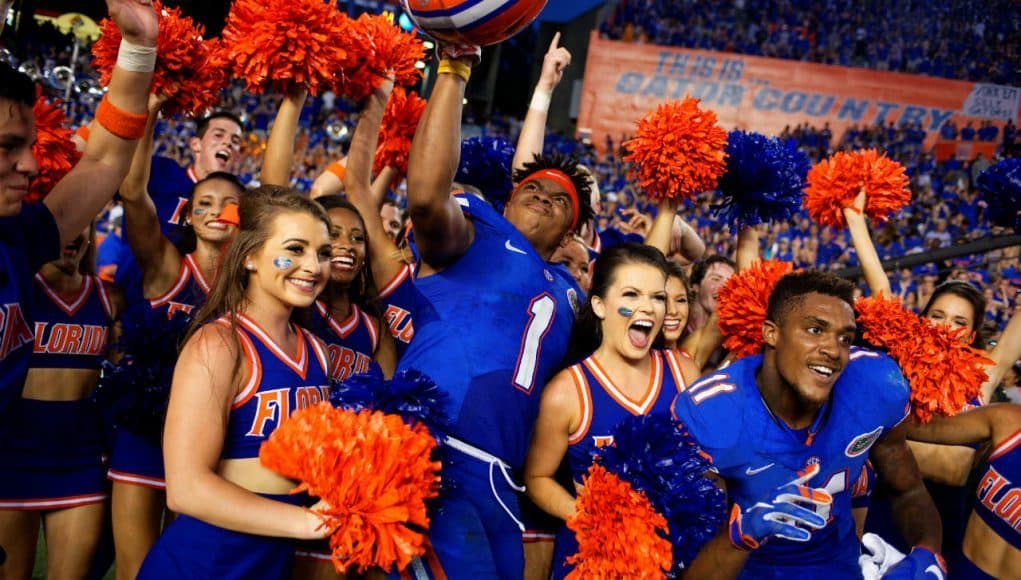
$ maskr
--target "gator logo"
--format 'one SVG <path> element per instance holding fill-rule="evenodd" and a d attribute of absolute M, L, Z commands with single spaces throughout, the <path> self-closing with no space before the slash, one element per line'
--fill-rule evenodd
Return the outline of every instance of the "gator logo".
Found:
<path fill-rule="evenodd" d="M 577 292 L 573 288 L 567 289 L 567 295 L 570 306 L 573 312 L 577 315 L 581 310 L 581 306 L 579 297 Z"/>
<path fill-rule="evenodd" d="M 867 452 L 879 438 L 884 428 L 880 426 L 871 432 L 860 435 L 854 438 L 850 443 L 845 450 L 845 456 L 852 458 L 857 457 Z"/>

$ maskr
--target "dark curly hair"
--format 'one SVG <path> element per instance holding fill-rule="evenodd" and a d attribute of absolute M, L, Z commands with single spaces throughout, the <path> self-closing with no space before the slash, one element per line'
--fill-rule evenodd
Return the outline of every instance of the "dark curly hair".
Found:
<path fill-rule="evenodd" d="M 583 223 L 587 223 L 594 218 L 594 211 L 591 204 L 591 190 L 589 176 L 581 167 L 578 161 L 572 157 L 563 155 L 557 152 L 546 155 L 536 154 L 533 160 L 524 164 L 521 168 L 513 170 L 513 180 L 515 184 L 519 184 L 533 174 L 539 171 L 550 169 L 561 171 L 567 175 L 575 187 L 578 196 L 579 210 L 579 215 L 577 223 L 573 230 L 577 230 Z"/>

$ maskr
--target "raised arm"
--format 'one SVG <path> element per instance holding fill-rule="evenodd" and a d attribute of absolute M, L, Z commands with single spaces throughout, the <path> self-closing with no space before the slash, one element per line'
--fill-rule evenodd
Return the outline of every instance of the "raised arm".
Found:
<path fill-rule="evenodd" d="M 571 64 L 571 54 L 567 49 L 559 46 L 560 32 L 556 32 L 544 59 L 539 80 L 534 90 L 530 106 L 527 112 L 516 147 L 513 162 L 513 170 L 522 169 L 525 163 L 532 161 L 535 155 L 541 154 L 543 151 L 548 111 L 553 92 L 562 79 L 564 69 Z"/>
<path fill-rule="evenodd" d="M 350 144 L 344 181 L 344 188 L 351 203 L 355 206 L 365 223 L 373 277 L 378 288 L 385 288 L 406 266 L 396 245 L 386 234 L 379 216 L 379 202 L 371 184 L 371 174 L 381 123 L 393 86 L 393 80 L 389 79 L 369 96 Z M 396 172 L 386 167 L 377 180 L 392 179 Z M 385 190 L 387 182 L 380 187 Z"/>
<path fill-rule="evenodd" d="M 106 127 L 102 118 L 94 124 L 81 160 L 54 188 L 44 201 L 54 218 L 60 233 L 61 246 L 68 244 L 91 222 L 113 196 L 128 172 L 139 135 L 130 127 L 125 126 L 146 118 L 148 97 L 155 63 L 155 49 L 158 30 L 158 19 L 149 0 L 107 0 L 109 14 L 117 25 L 125 42 L 122 46 L 118 64 L 114 69 L 105 99 L 108 107 L 101 105 L 100 112 L 107 111 L 107 125 L 121 125 L 113 128 L 123 136 L 117 136 Z M 129 63 L 126 69 L 120 62 L 126 56 Z M 146 73 L 128 69 L 150 69 Z"/>
<path fill-rule="evenodd" d="M 459 164 L 462 112 L 465 89 L 471 68 L 478 60 L 479 48 L 448 47 L 443 54 L 434 88 L 414 137 L 409 157 L 408 184 L 408 210 L 415 228 L 416 242 L 423 262 L 431 268 L 442 269 L 464 254 L 470 246 L 473 238 L 473 229 L 458 203 L 449 192 Z"/>
<path fill-rule="evenodd" d="M 325 537 L 326 531 L 318 530 L 319 517 L 302 508 L 264 498 L 221 477 L 217 471 L 232 403 L 237 393 L 239 381 L 247 381 L 248 369 L 243 363 L 239 378 L 233 373 L 235 357 L 239 351 L 230 334 L 231 330 L 216 324 L 210 324 L 199 331 L 185 344 L 174 373 L 164 435 L 168 507 L 176 512 L 186 514 L 218 527 L 256 535 L 308 539 Z"/>
<path fill-rule="evenodd" d="M 843 214 L 848 225 L 848 230 L 866 281 L 873 296 L 884 295 L 891 298 L 892 294 L 889 280 L 882 267 L 880 259 L 873 243 L 864 211 L 866 200 L 866 193 L 864 188 L 856 198 L 852 207 L 843 209 Z"/>
<path fill-rule="evenodd" d="M 1008 369 L 1012 367 L 1021 357 L 1021 306 L 1016 307 L 997 344 L 989 353 L 989 357 L 996 363 L 986 369 L 989 377 L 983 385 L 981 394 L 983 402 L 989 403 L 995 388 L 999 385 Z"/>
<path fill-rule="evenodd" d="M 271 185 L 290 186 L 294 154 L 295 137 L 302 108 L 308 95 L 307 90 L 301 85 L 290 90 L 282 101 L 270 133 L 263 161 L 260 180 L 263 185 Z"/>
<path fill-rule="evenodd" d="M 347 158 L 346 157 L 338 161 L 332 162 L 314 182 L 310 191 L 310 197 L 313 199 L 324 196 L 340 194 L 344 192 L 344 187 L 343 180 L 345 175 Z"/>
<path fill-rule="evenodd" d="M 677 211 L 678 205 L 676 200 L 665 199 L 659 204 L 658 212 L 651 229 L 645 241 L 646 245 L 651 246 L 661 251 L 664 255 L 668 255 L 670 248 L 675 216 Z"/>
<path fill-rule="evenodd" d="M 181 257 L 175 246 L 162 234 L 156 208 L 146 188 L 150 178 L 151 160 L 154 143 L 154 129 L 162 105 L 166 98 L 150 94 L 149 105 L 149 116 L 146 127 L 146 132 L 136 148 L 128 174 L 121 185 L 120 190 L 124 212 L 124 235 L 143 275 L 143 294 L 147 297 L 159 296 L 170 289 L 179 272 Z"/>
<path fill-rule="evenodd" d="M 673 221 L 670 240 L 670 244 L 668 257 L 678 252 L 688 264 L 693 263 L 704 255 L 706 250 L 705 243 L 695 230 L 679 215 L 675 215 Z"/>

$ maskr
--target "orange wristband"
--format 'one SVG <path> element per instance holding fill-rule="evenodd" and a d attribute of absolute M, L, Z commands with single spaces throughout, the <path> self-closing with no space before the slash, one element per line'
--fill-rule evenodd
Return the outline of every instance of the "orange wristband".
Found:
<path fill-rule="evenodd" d="M 97 109 L 95 120 L 108 131 L 116 136 L 126 140 L 138 140 L 144 136 L 148 117 L 147 113 L 129 113 L 118 108 L 109 102 L 108 96 L 104 96 Z"/>
<path fill-rule="evenodd" d="M 82 140 L 87 142 L 89 138 L 90 132 L 88 125 L 80 125 L 76 130 L 75 134 L 79 136 Z"/>
<path fill-rule="evenodd" d="M 342 181 L 344 180 L 346 173 L 346 167 L 338 161 L 330 164 L 326 169 L 327 172 L 331 173 L 337 177 Z"/>

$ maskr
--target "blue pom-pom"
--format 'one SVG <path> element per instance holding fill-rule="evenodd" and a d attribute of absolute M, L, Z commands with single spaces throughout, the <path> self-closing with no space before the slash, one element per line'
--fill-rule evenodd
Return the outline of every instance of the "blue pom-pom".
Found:
<path fill-rule="evenodd" d="M 448 395 L 439 389 L 429 377 L 413 368 L 399 371 L 390 381 L 385 381 L 378 365 L 373 364 L 369 372 L 352 376 L 333 389 L 331 400 L 334 406 L 356 411 L 367 409 L 400 416 L 408 423 L 422 423 L 428 428 L 431 434 L 439 440 L 441 435 L 449 430 L 451 424 L 446 409 L 448 401 Z"/>
<path fill-rule="evenodd" d="M 977 184 L 982 193 L 982 198 L 987 205 L 986 215 L 992 223 L 1007 227 L 1012 227 L 1017 232 L 1021 232 L 1021 185 L 1021 158 L 1009 158 L 1001 161 L 982 172 L 977 179 Z"/>
<path fill-rule="evenodd" d="M 776 137 L 770 137 L 754 132 L 732 131 L 728 135 L 726 172 L 719 180 L 718 188 L 724 199 L 712 208 L 717 217 L 727 223 L 743 226 L 790 219 L 802 207 L 803 191 L 807 184 L 807 174 L 811 166 L 808 157 L 797 149 L 793 141 L 785 142 Z"/>
<path fill-rule="evenodd" d="M 515 150 L 513 144 L 502 138 L 484 136 L 465 139 L 461 145 L 460 165 L 455 178 L 456 182 L 472 186 L 480 190 L 487 200 L 501 211 L 506 203 L 513 188 L 512 177 L 512 164 Z"/>
<path fill-rule="evenodd" d="M 108 424 L 127 429 L 157 443 L 161 437 L 174 369 L 178 360 L 179 349 L 191 322 L 191 316 L 178 311 L 171 319 L 142 316 L 122 322 L 122 334 L 113 347 L 123 354 L 117 365 L 105 360 L 94 396 Z"/>
<path fill-rule="evenodd" d="M 669 415 L 658 413 L 644 416 L 628 417 L 613 430 L 613 445 L 597 449 L 596 459 L 610 472 L 625 480 L 635 489 L 644 493 L 658 513 L 667 520 L 669 528 L 669 540 L 674 548 L 674 565 L 670 576 L 676 576 L 692 561 L 704 544 L 714 537 L 726 519 L 726 496 L 706 475 L 711 465 L 696 442 Z"/>

